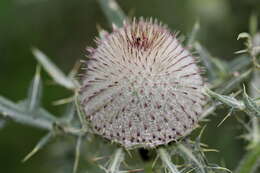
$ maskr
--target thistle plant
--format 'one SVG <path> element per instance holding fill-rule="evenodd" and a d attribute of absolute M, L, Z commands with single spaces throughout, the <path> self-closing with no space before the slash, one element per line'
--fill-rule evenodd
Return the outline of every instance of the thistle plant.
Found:
<path fill-rule="evenodd" d="M 142 19 L 138 21 L 134 20 L 125 24 L 122 28 L 116 29 L 112 33 L 101 40 L 97 41 L 98 45 L 96 49 L 89 48 L 90 54 L 87 64 L 86 71 L 83 75 L 83 83 L 80 90 L 81 102 L 84 112 L 87 117 L 94 132 L 95 133 L 122 144 L 126 148 L 138 146 L 147 147 L 153 147 L 174 141 L 190 132 L 196 125 L 205 103 L 205 97 L 202 92 L 203 82 L 200 72 L 195 59 L 186 49 L 181 46 L 175 35 L 171 33 L 168 29 L 152 19 L 148 20 Z"/>
<path fill-rule="evenodd" d="M 245 49 L 236 53 L 240 54 L 230 62 L 228 62 L 212 57 L 208 50 L 196 40 L 196 36 L 199 31 L 200 26 L 197 21 L 185 42 L 181 42 L 176 33 L 172 33 L 171 29 L 154 19 L 146 19 L 140 18 L 128 19 L 115 0 L 98 0 L 100 5 L 113 29 L 111 32 L 99 28 L 99 36 L 96 40 L 96 48 L 88 48 L 87 59 L 80 63 L 76 63 L 70 74 L 66 76 L 43 52 L 33 47 L 32 52 L 39 64 L 34 77 L 29 88 L 27 98 L 15 103 L 4 97 L 0 97 L 0 112 L 3 118 L 48 131 L 46 135 L 42 137 L 31 152 L 24 157 L 23 162 L 29 159 L 54 138 L 58 136 L 73 136 L 76 141 L 74 162 L 71 169 L 58 170 L 64 172 L 106 172 L 110 173 L 133 172 L 168 172 L 172 173 L 191 172 L 199 173 L 232 172 L 227 168 L 208 162 L 205 152 L 217 151 L 208 147 L 202 140 L 203 132 L 208 129 L 205 125 L 212 115 L 219 107 L 225 107 L 229 110 L 220 125 L 231 115 L 236 117 L 241 125 L 248 132 L 241 135 L 248 144 L 246 153 L 235 170 L 236 173 L 255 173 L 259 171 L 260 151 L 260 136 L 259 121 L 260 113 L 259 84 L 260 75 L 259 68 L 260 41 L 257 29 L 257 18 L 253 14 L 250 20 L 250 33 L 241 33 L 237 38 L 246 40 Z M 40 103 L 43 96 L 41 73 L 43 68 L 57 84 L 64 87 L 73 93 L 71 97 L 61 100 L 55 104 L 67 104 L 67 111 L 59 118 L 42 107 Z M 152 156 L 146 162 L 142 161 L 142 157 L 148 153 Z M 200 132 L 196 137 L 190 135 L 196 127 Z M 85 164 L 80 164 L 81 159 L 88 158 Z M 95 162 L 94 166 L 88 166 L 91 162 Z M 241 114 L 234 114 L 234 112 L 241 112 Z M 205 69 L 203 74 L 201 68 Z M 141 158 L 137 151 L 141 153 Z"/>

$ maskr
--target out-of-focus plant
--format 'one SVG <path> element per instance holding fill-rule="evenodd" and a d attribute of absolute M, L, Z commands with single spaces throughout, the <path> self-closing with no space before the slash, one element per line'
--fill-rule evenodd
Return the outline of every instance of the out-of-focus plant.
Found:
<path fill-rule="evenodd" d="M 201 120 L 210 119 L 210 115 L 219 107 L 224 106 L 227 108 L 227 116 L 223 117 L 223 121 L 237 111 L 244 112 L 245 117 L 237 117 L 242 126 L 246 129 L 247 133 L 241 136 L 248 142 L 247 151 L 235 170 L 236 173 L 256 173 L 260 158 L 260 129 L 259 125 L 260 111 L 260 71 L 259 59 L 260 49 L 260 33 L 257 32 L 257 18 L 253 14 L 250 23 L 250 33 L 241 33 L 237 39 L 246 39 L 246 48 L 238 53 L 243 53 L 229 62 L 213 57 L 206 48 L 199 43 L 196 38 L 200 25 L 196 22 L 193 29 L 187 39 L 186 45 L 191 49 L 196 51 L 201 59 L 201 63 L 205 68 L 205 76 L 208 80 L 205 92 L 212 99 L 206 106 L 203 114 Z M 34 148 L 22 161 L 26 161 L 30 158 L 54 138 L 58 136 L 65 135 L 74 136 L 76 140 L 74 167 L 68 172 L 82 172 L 85 170 L 78 170 L 79 160 L 88 148 L 84 149 L 82 146 L 85 141 L 93 146 L 101 140 L 95 137 L 90 133 L 85 119 L 80 109 L 77 97 L 78 97 L 79 84 L 75 78 L 80 65 L 77 62 L 70 74 L 66 75 L 40 50 L 33 48 L 32 52 L 39 64 L 36 69 L 35 75 L 29 87 L 27 97 L 20 101 L 14 102 L 4 97 L 0 96 L 0 112 L 3 118 L 44 130 L 46 130 L 46 135 L 41 138 Z M 161 146 L 150 152 L 156 153 L 153 160 L 144 165 L 140 164 L 134 150 L 127 151 L 119 146 L 112 144 L 108 144 L 97 149 L 93 154 L 90 147 L 87 155 L 91 158 L 88 162 L 95 161 L 97 166 L 90 172 L 99 172 L 102 170 L 109 173 L 136 172 L 172 172 L 170 173 L 194 172 L 198 173 L 229 172 L 229 169 L 208 162 L 204 152 L 215 151 L 201 142 L 202 131 L 206 130 L 204 126 L 199 135 L 193 139 L 187 137 L 175 143 L 168 146 Z M 57 84 L 71 91 L 72 96 L 55 103 L 58 104 L 67 104 L 67 112 L 62 116 L 56 116 L 44 109 L 41 104 L 41 100 L 43 93 L 41 74 L 43 68 Z M 99 4 L 113 27 L 121 27 L 126 17 L 124 13 L 115 0 L 98 0 Z M 100 34 L 101 40 L 107 32 L 100 28 Z M 5 120 L 0 119 L 0 128 L 4 126 Z M 96 155 L 96 152 L 101 154 Z"/>

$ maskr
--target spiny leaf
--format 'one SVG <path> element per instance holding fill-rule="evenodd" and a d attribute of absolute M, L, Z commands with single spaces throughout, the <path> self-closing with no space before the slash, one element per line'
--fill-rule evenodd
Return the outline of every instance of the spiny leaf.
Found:
<path fill-rule="evenodd" d="M 7 122 L 3 119 L 0 119 L 0 129 L 4 128 L 4 127 L 6 123 Z"/>
<path fill-rule="evenodd" d="M 119 173 L 120 171 L 120 166 L 121 164 L 124 160 L 124 156 L 125 154 L 122 148 L 118 148 L 115 152 L 115 153 L 109 165 L 108 170 L 107 168 L 108 173 Z"/>
<path fill-rule="evenodd" d="M 75 105 L 78 117 L 80 121 L 81 125 L 83 128 L 87 128 L 87 127 L 89 123 L 84 117 L 84 114 L 81 107 L 80 106 L 80 102 L 79 98 L 80 96 L 78 92 L 75 92 L 75 97 L 74 95 L 75 99 L 74 98 L 75 102 Z"/>
<path fill-rule="evenodd" d="M 172 163 L 171 158 L 166 150 L 167 149 L 162 148 L 159 148 L 158 151 L 158 153 L 165 167 L 166 169 L 167 167 L 167 171 L 168 169 L 170 173 L 180 173 L 175 165 Z"/>
<path fill-rule="evenodd" d="M 193 161 L 198 167 L 201 173 L 205 173 L 205 171 L 203 167 L 202 163 L 199 162 L 199 161 L 193 153 L 192 150 L 191 150 L 182 144 L 178 144 L 177 146 L 181 152 L 185 154 L 189 160 Z"/>
<path fill-rule="evenodd" d="M 245 104 L 246 108 L 245 110 L 249 115 L 254 116 L 260 117 L 260 106 L 258 106 L 254 100 L 248 96 L 246 92 L 246 91 L 244 86 L 243 100 Z"/>
<path fill-rule="evenodd" d="M 48 129 L 48 130 L 52 129 L 52 122 L 45 120 L 37 116 L 37 118 L 32 118 L 35 116 L 30 113 L 26 112 L 25 112 L 23 107 L 12 102 L 5 98 L 0 96 L 0 113 L 5 117 L 11 118 L 13 120 L 19 122 L 23 124 L 29 125 L 40 128 L 44 129 Z"/>
<path fill-rule="evenodd" d="M 190 47 L 192 46 L 195 41 L 197 35 L 200 28 L 200 24 L 199 21 L 196 21 L 194 25 L 190 35 L 189 36 L 187 43 L 187 46 Z"/>
<path fill-rule="evenodd" d="M 123 26 L 123 22 L 125 18 L 125 14 L 124 13 L 119 6 L 115 0 L 98 0 L 99 3 L 109 22 L 116 25 L 117 27 L 121 27 Z"/>
<path fill-rule="evenodd" d="M 74 101 L 74 97 L 72 96 L 70 97 L 64 98 L 54 101 L 52 104 L 56 106 L 59 105 L 67 104 L 73 102 Z"/>
<path fill-rule="evenodd" d="M 218 166 L 209 166 L 211 167 L 207 167 L 212 170 L 214 169 L 217 170 L 222 170 L 222 173 L 224 171 L 230 173 L 232 173 L 232 171 L 224 167 Z"/>
<path fill-rule="evenodd" d="M 49 74 L 53 79 L 56 82 L 62 86 L 69 89 L 74 89 L 75 87 L 74 83 L 73 82 L 70 78 L 66 77 L 66 75 L 52 62 L 51 61 L 44 53 L 39 50 L 35 48 L 33 48 L 32 51 L 33 54 L 38 61 L 42 66 Z"/>
<path fill-rule="evenodd" d="M 40 75 L 40 66 L 37 66 L 36 72 L 34 78 L 31 83 L 28 94 L 28 101 L 27 99 L 28 105 L 28 111 L 32 111 L 38 109 L 40 105 L 42 92 L 42 81 Z"/>
<path fill-rule="evenodd" d="M 239 101 L 233 97 L 219 94 L 212 91 L 210 89 L 206 89 L 206 93 L 210 96 L 227 105 L 233 108 L 238 108 L 236 109 L 244 110 L 244 104 L 240 101 Z"/>
<path fill-rule="evenodd" d="M 75 79 L 77 77 L 78 73 L 81 68 L 82 64 L 82 63 L 80 60 L 76 62 L 72 69 L 67 76 L 68 76 L 68 78 L 72 81 L 75 86 L 73 87 L 78 88 L 80 87 L 79 81 Z"/>
<path fill-rule="evenodd" d="M 73 120 L 75 113 L 76 109 L 75 108 L 75 104 L 73 103 L 71 103 L 67 105 L 64 115 L 61 117 L 62 119 L 63 120 L 68 123 L 69 123 Z"/>
<path fill-rule="evenodd" d="M 28 160 L 29 159 L 34 155 L 47 144 L 50 140 L 52 136 L 52 132 L 50 132 L 42 138 L 36 145 L 32 151 L 26 155 L 26 156 L 22 161 L 24 162 Z"/>
<path fill-rule="evenodd" d="M 232 61 L 231 60 L 228 64 L 230 72 L 231 73 L 233 73 L 239 71 L 246 70 L 244 69 L 248 68 L 249 64 L 250 66 L 252 62 L 249 56 L 242 55 L 237 57 L 235 57 Z"/>
<path fill-rule="evenodd" d="M 227 63 L 222 60 L 215 58 L 213 58 L 211 59 L 214 64 L 214 65 L 216 68 L 216 72 L 218 72 L 220 76 L 220 77 L 224 77 L 227 76 L 228 73 L 227 72 L 228 70 Z"/>
<path fill-rule="evenodd" d="M 227 82 L 224 83 L 222 88 L 221 86 L 219 90 L 216 91 L 219 93 L 223 94 L 228 93 L 230 92 L 246 79 L 248 78 L 252 71 L 252 69 L 249 69 L 238 76 L 234 78 L 233 78 Z"/>
<path fill-rule="evenodd" d="M 221 121 L 217 126 L 218 127 L 223 124 L 224 121 L 229 117 L 230 117 L 233 111 L 233 108 L 231 108 L 229 112 Z"/>
<path fill-rule="evenodd" d="M 38 118 L 46 120 L 51 122 L 55 122 L 59 120 L 54 116 L 54 115 L 50 113 L 45 109 L 41 107 L 40 107 L 37 109 L 30 111 L 28 111 L 28 101 L 26 100 L 21 100 L 23 101 L 19 101 L 17 105 L 21 108 L 20 109 L 26 113 L 28 112 L 28 116 L 34 116 L 32 117 L 36 119 Z M 38 117 L 35 117 L 36 116 Z"/>
<path fill-rule="evenodd" d="M 216 77 L 216 73 L 214 69 L 215 69 L 214 66 L 211 55 L 210 55 L 208 51 L 204 48 L 197 42 L 195 44 L 195 48 L 196 50 L 199 54 L 203 64 L 206 68 L 206 72 L 208 73 L 208 77 L 210 81 L 214 80 Z"/>

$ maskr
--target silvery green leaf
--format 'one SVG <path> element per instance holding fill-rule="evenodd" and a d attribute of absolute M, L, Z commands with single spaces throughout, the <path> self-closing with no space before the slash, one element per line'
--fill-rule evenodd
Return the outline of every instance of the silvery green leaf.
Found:
<path fill-rule="evenodd" d="M 0 129 L 4 128 L 4 127 L 6 123 L 7 122 L 3 119 L 0 119 Z"/>
<path fill-rule="evenodd" d="M 188 46 L 192 46 L 194 43 L 197 35 L 200 28 L 200 24 L 199 21 L 196 21 L 191 32 L 191 33 L 188 38 L 187 45 Z"/>
<path fill-rule="evenodd" d="M 33 54 L 38 61 L 46 71 L 53 79 L 56 82 L 62 86 L 69 89 L 74 89 L 75 87 L 75 86 L 72 80 L 68 77 L 52 62 L 51 61 L 45 54 L 38 49 L 34 48 L 33 47 L 32 52 Z"/>
<path fill-rule="evenodd" d="M 99 3 L 109 22 L 116 25 L 118 27 L 119 27 L 123 26 L 123 22 L 125 18 L 125 14 L 124 13 L 118 4 L 115 0 L 98 0 Z"/>
<path fill-rule="evenodd" d="M 186 157 L 197 165 L 199 169 L 199 172 L 204 173 L 205 173 L 205 171 L 202 165 L 202 163 L 200 163 L 200 162 L 193 153 L 193 151 L 188 148 L 184 145 L 182 144 L 178 144 L 177 146 L 180 151 L 184 154 L 186 155 Z"/>
<path fill-rule="evenodd" d="M 252 71 L 251 69 L 250 69 L 246 71 L 236 77 L 231 79 L 231 80 L 228 81 L 223 84 L 223 87 L 219 87 L 221 88 L 218 90 L 218 94 L 219 93 L 223 94 L 231 92 L 233 89 L 237 87 L 237 86 L 248 78 Z"/>
<path fill-rule="evenodd" d="M 50 132 L 42 138 L 36 145 L 31 152 L 27 154 L 23 160 L 23 162 L 27 161 L 29 159 L 34 155 L 49 142 L 52 136 L 52 132 Z"/>
<path fill-rule="evenodd" d="M 71 103 L 67 105 L 65 111 L 64 115 L 61 117 L 63 121 L 64 120 L 65 122 L 69 122 L 68 123 L 72 121 L 74 117 L 76 111 L 75 104 L 73 103 Z"/>
<path fill-rule="evenodd" d="M 228 72 L 228 67 L 226 62 L 217 58 L 212 58 L 212 61 L 214 65 L 215 66 L 217 71 L 215 72 L 218 72 L 220 75 L 220 77 L 224 77 L 228 74 L 227 70 Z"/>
<path fill-rule="evenodd" d="M 38 108 L 31 111 L 28 111 L 28 100 L 22 100 L 18 102 L 17 105 L 19 105 L 20 109 L 25 112 L 28 112 L 28 116 L 35 116 L 32 118 L 39 118 L 47 120 L 47 121 L 56 122 L 58 119 L 53 115 L 45 109 L 41 107 Z M 36 117 L 37 116 L 39 117 Z"/>
<path fill-rule="evenodd" d="M 216 74 L 214 65 L 212 59 L 212 58 L 208 51 L 204 48 L 197 42 L 195 44 L 195 48 L 196 50 L 199 54 L 203 64 L 205 66 L 206 70 L 207 74 L 208 72 L 208 77 L 210 81 L 214 80 L 216 78 Z"/>
<path fill-rule="evenodd" d="M 254 100 L 248 96 L 245 90 L 245 89 L 244 87 L 243 100 L 246 108 L 245 109 L 245 110 L 249 115 L 256 116 L 260 117 L 260 106 L 258 106 Z"/>
<path fill-rule="evenodd" d="M 122 148 L 118 148 L 115 152 L 110 162 L 109 166 L 107 170 L 108 173 L 119 173 L 120 171 L 120 167 L 121 163 L 125 160 L 124 159 L 125 154 Z"/>
<path fill-rule="evenodd" d="M 229 68 L 231 73 L 243 70 L 245 70 L 245 68 L 247 68 L 252 62 L 250 57 L 245 55 L 241 55 L 235 58 L 231 61 L 230 61 L 228 65 L 229 65 Z"/>
<path fill-rule="evenodd" d="M 159 148 L 158 151 L 158 153 L 163 163 L 163 164 L 168 171 L 170 173 L 180 173 L 180 172 L 177 168 L 173 162 L 172 164 L 171 158 L 169 154 L 166 149 L 162 148 Z"/>
<path fill-rule="evenodd" d="M 226 105 L 231 106 L 229 107 L 236 108 L 242 110 L 244 110 L 244 104 L 240 101 L 239 101 L 233 97 L 219 94 L 210 90 L 211 89 L 206 89 L 206 93 L 210 96 L 225 104 Z"/>
<path fill-rule="evenodd" d="M 27 112 L 24 111 L 24 107 L 20 105 L 16 104 L 5 98 L 0 96 L 0 112 L 4 117 L 9 118 L 17 122 L 28 125 L 44 129 L 48 129 L 48 130 L 52 129 L 52 122 L 43 119 L 38 116 L 36 117 L 38 118 L 32 118 L 36 115 L 32 115 L 31 113 Z"/>
<path fill-rule="evenodd" d="M 37 66 L 36 72 L 33 80 L 32 81 L 29 89 L 27 102 L 28 106 L 28 111 L 32 111 L 37 109 L 41 106 L 40 105 L 42 93 L 42 82 L 40 74 L 40 66 Z"/>

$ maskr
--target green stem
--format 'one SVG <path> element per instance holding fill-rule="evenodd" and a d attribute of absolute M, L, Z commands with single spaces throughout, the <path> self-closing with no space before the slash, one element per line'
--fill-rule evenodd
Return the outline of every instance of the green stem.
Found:
<path fill-rule="evenodd" d="M 239 166 L 235 172 L 236 173 L 253 173 L 256 169 L 260 160 L 260 144 L 257 145 L 253 148 L 248 151 L 242 160 Z"/>
<path fill-rule="evenodd" d="M 77 173 L 79 163 L 80 155 L 80 149 L 82 141 L 82 136 L 79 136 L 76 144 L 75 157 L 73 169 L 73 173 Z"/>

